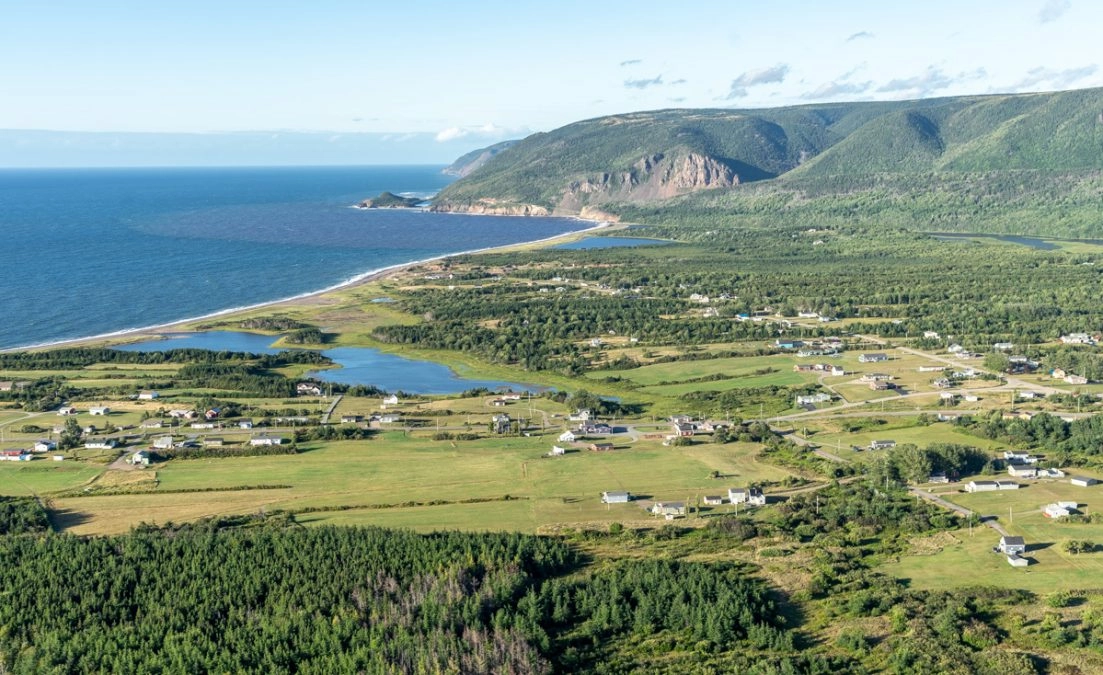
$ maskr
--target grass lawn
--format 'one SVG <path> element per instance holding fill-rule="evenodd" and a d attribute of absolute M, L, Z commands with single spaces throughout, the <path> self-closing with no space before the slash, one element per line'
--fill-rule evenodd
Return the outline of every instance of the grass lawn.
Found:
<path fill-rule="evenodd" d="M 800 359 L 792 353 L 767 356 L 738 357 L 685 361 L 655 364 L 628 370 L 589 372 L 587 376 L 598 380 L 610 376 L 618 376 L 645 386 L 657 385 L 662 382 L 682 382 L 686 380 L 720 374 L 736 377 L 735 384 L 725 388 L 761 386 L 768 384 L 786 384 L 816 381 L 818 373 L 795 373 L 792 366 L 797 363 L 818 363 L 816 358 Z M 694 388 L 719 390 L 718 385 L 728 385 L 728 381 L 692 383 Z M 777 371 L 756 376 L 754 371 L 770 368 Z M 835 363 L 832 359 L 821 358 L 827 362 Z M 772 382 L 770 378 L 787 381 Z"/>
<path fill-rule="evenodd" d="M 1055 501 L 1077 501 L 1085 514 L 1103 509 L 1103 488 L 1096 486 L 1085 488 L 1073 486 L 1065 478 L 1039 481 L 1018 481 L 1027 486 L 1019 490 L 979 493 L 942 492 L 943 497 L 985 515 L 996 515 L 1003 526 L 1014 535 L 1023 536 L 1028 547 L 1028 556 L 1037 562 L 1024 569 L 1009 567 L 1004 556 L 992 554 L 989 550 L 998 543 L 999 534 L 987 527 L 975 527 L 971 538 L 967 530 L 953 533 L 956 540 L 947 539 L 937 546 L 918 544 L 923 553 L 903 557 L 899 563 L 884 565 L 883 570 L 898 577 L 909 578 L 918 586 L 929 588 L 977 585 L 995 585 L 1020 588 L 1046 593 L 1062 589 L 1094 588 L 1103 572 L 1103 551 L 1075 555 L 1064 552 L 1062 543 L 1074 539 L 1103 543 L 1103 523 L 1073 523 L 1049 520 L 1040 511 L 1040 507 Z"/>
<path fill-rule="evenodd" d="M 104 470 L 102 465 L 97 464 L 72 461 L 55 462 L 47 458 L 40 457 L 28 462 L 0 462 L 0 493 L 7 495 L 37 495 L 76 488 L 100 474 Z"/>
<path fill-rule="evenodd" d="M 970 435 L 948 423 L 936 423 L 925 426 L 916 425 L 913 419 L 904 417 L 885 417 L 886 424 L 867 427 L 853 433 L 842 431 L 839 425 L 848 422 L 859 423 L 868 418 L 854 418 L 850 420 L 834 420 L 808 423 L 808 428 L 815 428 L 816 423 L 824 425 L 821 431 L 812 434 L 807 438 L 825 449 L 848 459 L 860 459 L 870 456 L 869 452 L 856 453 L 850 450 L 851 446 L 867 448 L 873 440 L 895 440 L 897 444 L 912 443 L 921 447 L 934 443 L 953 443 L 977 447 L 983 450 L 992 451 L 1006 446 L 995 441 Z M 798 434 L 803 430 L 800 422 L 794 422 Z"/>
<path fill-rule="evenodd" d="M 515 502 L 497 501 L 484 505 L 458 504 L 413 508 L 362 509 L 330 512 L 332 519 L 432 527 L 453 523 L 465 529 L 519 529 L 531 531 L 540 525 L 582 519 L 625 519 L 599 503 L 602 490 L 628 490 L 642 498 L 683 499 L 720 492 L 729 486 L 786 478 L 783 469 L 754 461 L 755 444 L 699 445 L 668 449 L 657 443 L 618 444 L 618 451 L 606 453 L 578 452 L 555 458 L 544 457 L 551 443 L 537 438 L 490 439 L 470 442 L 436 442 L 392 432 L 372 441 L 326 443 L 299 455 L 172 461 L 156 467 L 160 493 L 56 499 L 55 504 L 74 533 L 121 532 L 142 521 L 186 520 L 207 515 L 248 512 L 263 508 L 321 508 L 342 506 L 397 505 L 410 501 L 497 499 L 507 495 L 525 498 Z M 290 485 L 287 489 L 236 490 L 235 486 Z M 210 488 L 226 491 L 189 493 L 166 491 Z M 469 520 L 468 513 L 488 514 L 481 520 Z M 641 512 L 634 503 L 626 512 L 636 516 Z M 720 481 L 709 476 L 717 470 L 726 476 Z"/>

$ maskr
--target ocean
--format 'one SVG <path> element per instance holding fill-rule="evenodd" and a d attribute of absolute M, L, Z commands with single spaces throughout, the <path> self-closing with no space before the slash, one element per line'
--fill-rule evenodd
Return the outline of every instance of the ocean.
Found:
<path fill-rule="evenodd" d="M 452 215 L 410 210 L 359 210 L 351 206 L 384 190 L 429 197 L 450 182 L 437 166 L 367 167 L 99 169 L 0 170 L 0 258 L 4 268 L 0 282 L 0 348 L 38 345 L 172 322 L 325 289 L 380 268 L 451 253 L 541 239 L 590 226 L 574 219 Z"/>

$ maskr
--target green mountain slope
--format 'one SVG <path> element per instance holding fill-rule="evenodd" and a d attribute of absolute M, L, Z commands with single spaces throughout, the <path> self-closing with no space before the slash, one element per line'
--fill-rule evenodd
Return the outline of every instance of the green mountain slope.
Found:
<path fill-rule="evenodd" d="M 1016 182 L 1000 175 L 1008 171 L 1039 173 L 1027 183 L 1034 193 L 1038 184 L 1057 191 L 1064 182 L 1049 177 L 1103 170 L 1103 88 L 1039 94 L 970 96 L 912 101 L 844 103 L 755 110 L 664 110 L 611 116 L 583 121 L 519 141 L 443 191 L 433 203 L 438 210 L 541 213 L 578 213 L 590 208 L 628 215 L 649 212 L 656 203 L 676 209 L 702 209 L 729 202 L 749 203 L 773 194 L 785 200 L 873 191 L 881 196 L 924 189 L 983 185 L 983 194 L 1011 189 Z M 1042 194 L 1032 208 L 1043 208 L 1049 196 Z"/>
<path fill-rule="evenodd" d="M 443 174 L 460 177 L 466 176 L 483 165 L 493 156 L 517 143 L 517 139 L 504 141 L 466 153 L 457 159 L 442 171 Z"/>

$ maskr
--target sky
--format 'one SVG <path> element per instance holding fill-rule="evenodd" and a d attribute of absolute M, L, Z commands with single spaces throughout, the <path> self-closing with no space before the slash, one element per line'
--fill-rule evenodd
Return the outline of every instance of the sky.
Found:
<path fill-rule="evenodd" d="M 829 101 L 903 99 L 950 95 L 1059 90 L 1103 85 L 1103 57 L 1097 48 L 1103 5 L 1099 0 L 928 0 L 921 2 L 787 0 L 696 3 L 644 0 L 624 3 L 584 1 L 410 0 L 395 2 L 319 0 L 53 1 L 0 1 L 0 166 L 155 162 L 187 162 L 188 134 L 205 134 L 208 149 L 198 158 L 209 163 L 432 163 L 443 163 L 474 147 L 606 114 L 671 107 L 769 107 Z M 27 130 L 96 134 L 27 134 Z M 257 152 L 259 136 L 269 139 L 265 152 Z"/>

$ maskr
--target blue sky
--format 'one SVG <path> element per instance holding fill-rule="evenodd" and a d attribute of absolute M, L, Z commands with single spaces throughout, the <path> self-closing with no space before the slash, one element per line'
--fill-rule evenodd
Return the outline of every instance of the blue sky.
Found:
<path fill-rule="evenodd" d="M 342 135 L 371 133 L 373 161 L 444 161 L 469 148 L 603 114 L 668 107 L 763 107 L 824 101 L 915 98 L 970 93 L 1038 91 L 1103 85 L 1096 31 L 1103 23 L 1103 4 L 1093 0 L 861 1 L 801 1 L 695 3 L 643 0 L 632 2 L 441 2 L 426 0 L 386 3 L 325 0 L 112 2 L 0 0 L 0 93 L 0 129 L 106 132 L 331 132 L 325 142 L 340 143 Z M 40 147 L 25 139 L 0 146 L 0 164 L 17 162 L 20 146 L 30 159 Z"/>

